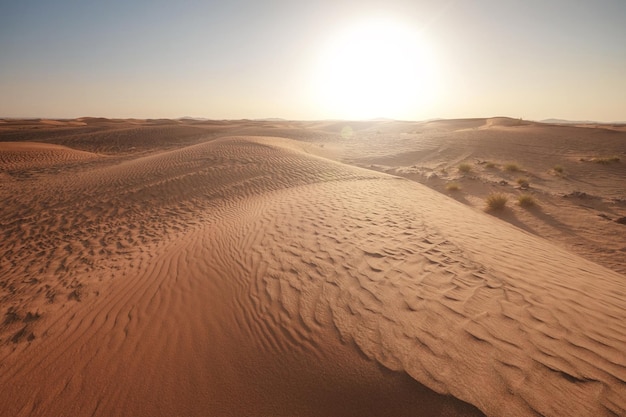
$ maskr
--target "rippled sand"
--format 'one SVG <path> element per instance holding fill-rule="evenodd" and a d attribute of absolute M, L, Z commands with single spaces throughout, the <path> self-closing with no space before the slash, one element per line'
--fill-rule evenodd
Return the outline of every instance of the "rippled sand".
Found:
<path fill-rule="evenodd" d="M 626 134 L 619 126 L 606 129 L 517 124 L 509 119 L 407 123 L 349 123 L 120 121 L 81 119 L 69 122 L 6 122 L 0 130 L 1 223 L 3 240 L 0 246 L 0 416 L 102 415 L 167 416 L 245 415 L 300 416 L 475 416 L 595 416 L 626 415 L 626 292 L 624 226 L 613 220 L 626 215 L 622 185 L 626 157 Z M 512 205 L 502 214 L 486 213 L 481 200 L 492 189 L 519 194 L 507 172 L 483 168 L 485 159 L 519 161 L 540 205 L 531 212 Z M 625 157 L 609 167 L 591 162 L 594 139 L 609 153 Z M 462 195 L 445 195 L 444 184 L 451 179 L 464 184 Z M 455 165 L 467 159 L 473 163 L 472 175 L 458 175 Z M 569 177 L 559 177 L 548 171 L 555 162 L 566 164 Z"/>

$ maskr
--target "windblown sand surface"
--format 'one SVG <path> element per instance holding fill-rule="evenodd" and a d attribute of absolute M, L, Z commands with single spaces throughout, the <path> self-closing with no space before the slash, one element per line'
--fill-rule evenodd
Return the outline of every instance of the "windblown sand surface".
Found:
<path fill-rule="evenodd" d="M 502 118 L 427 122 L 334 122 L 114 120 L 87 118 L 68 121 L 4 121 L 0 126 L 0 405 L 0 416 L 245 416 L 626 416 L 626 189 L 626 133 L 621 126 L 555 126 Z M 508 207 L 501 212 L 485 212 L 485 197 L 495 191 L 509 196 Z M 537 204 L 527 209 L 516 205 L 516 196 L 530 193 Z M 459 192 L 445 190 L 450 181 L 460 186 Z M 458 171 L 461 162 L 471 165 L 467 172 Z"/>

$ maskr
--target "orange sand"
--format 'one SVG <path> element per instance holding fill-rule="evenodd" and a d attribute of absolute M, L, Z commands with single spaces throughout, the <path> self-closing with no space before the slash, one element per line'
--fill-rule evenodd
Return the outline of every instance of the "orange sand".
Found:
<path fill-rule="evenodd" d="M 617 221 L 626 215 L 626 133 L 618 127 L 605 128 L 544 125 L 503 118 L 425 122 L 148 121 L 83 118 L 71 121 L 7 121 L 0 126 L 0 315 L 0 416 L 209 416 L 481 416 L 603 416 L 626 415 L 626 226 Z M 501 213 L 484 212 L 484 198 L 495 190 L 510 196 L 508 207 Z M 538 204 L 529 210 L 514 204 L 519 193 L 532 193 Z M 620 161 L 600 165 L 592 159 L 617 155 Z M 450 180 L 461 184 L 460 192 L 445 191 Z M 531 186 L 521 191 L 515 179 L 523 176 Z M 463 174 L 456 168 L 463 162 L 471 164 L 471 172 Z M 507 162 L 516 162 L 519 171 L 506 171 Z"/>

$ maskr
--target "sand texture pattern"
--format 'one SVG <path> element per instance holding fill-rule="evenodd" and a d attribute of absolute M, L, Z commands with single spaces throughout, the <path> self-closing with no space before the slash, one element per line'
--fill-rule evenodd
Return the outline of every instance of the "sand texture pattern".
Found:
<path fill-rule="evenodd" d="M 1 215 L 0 276 L 0 416 L 175 416 L 241 415 L 276 416 L 626 416 L 626 276 L 617 250 L 593 260 L 594 242 L 576 247 L 573 239 L 552 232 L 558 223 L 565 233 L 569 223 L 581 217 L 579 199 L 618 218 L 623 211 L 618 185 L 606 182 L 602 199 L 549 194 L 554 184 L 546 179 L 535 195 L 543 201 L 535 215 L 515 206 L 496 216 L 476 204 L 495 173 L 474 164 L 473 177 L 458 176 L 466 191 L 463 198 L 441 193 L 441 160 L 451 160 L 447 173 L 462 160 L 481 159 L 470 144 L 449 151 L 438 130 L 468 136 L 520 128 L 515 120 L 452 121 L 443 127 L 417 125 L 431 132 L 416 144 L 403 125 L 363 125 L 362 147 L 331 123 L 198 122 L 78 120 L 68 123 L 32 122 L 52 138 L 48 144 L 36 128 L 25 141 L 15 141 L 17 133 L 5 127 L 9 141 L 0 142 Z M 111 147 L 111 134 L 146 128 L 132 146 L 123 142 Z M 607 167 L 578 159 L 581 168 L 620 176 L 622 161 Z M 542 170 L 522 160 L 524 172 L 539 184 Z M 618 237 L 624 225 L 593 215 Z M 618 153 L 625 134 L 616 127 L 606 135 L 619 135 L 612 145 Z M 379 130 L 386 128 L 395 145 L 382 146 Z M 561 214 L 545 214 L 551 204 L 563 208 Z M 81 131 L 90 138 L 78 143 Z M 539 125 L 521 127 L 540 131 Z"/>

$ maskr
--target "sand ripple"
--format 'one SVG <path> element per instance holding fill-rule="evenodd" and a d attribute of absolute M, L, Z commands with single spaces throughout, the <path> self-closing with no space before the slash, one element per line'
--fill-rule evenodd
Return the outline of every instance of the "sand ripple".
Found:
<path fill-rule="evenodd" d="M 108 415 L 116 411 L 136 415 L 224 415 L 257 412 L 261 415 L 329 415 L 322 402 L 342 407 L 322 381 L 327 378 L 344 398 L 350 398 L 349 389 L 364 393 L 355 383 L 377 373 L 366 365 L 374 361 L 392 372 L 386 382 L 405 374 L 442 396 L 419 391 L 429 415 L 479 415 L 475 407 L 488 415 L 600 416 L 626 414 L 626 284 L 622 276 L 412 182 L 315 157 L 303 152 L 296 142 L 271 138 L 229 137 L 162 152 L 93 165 L 70 176 L 59 174 L 42 181 L 21 181 L 25 192 L 16 194 L 0 188 L 3 200 L 0 302 L 9 309 L 1 329 L 0 383 L 6 415 Z M 339 415 L 381 415 L 370 402 L 363 410 L 353 403 Z M 410 415 L 405 409 L 393 415 Z M 297 369 L 298 379 L 288 369 Z"/>

